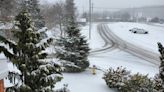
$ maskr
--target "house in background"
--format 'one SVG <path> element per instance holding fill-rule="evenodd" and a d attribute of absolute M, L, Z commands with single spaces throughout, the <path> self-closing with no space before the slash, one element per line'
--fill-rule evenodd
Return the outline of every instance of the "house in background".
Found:
<path fill-rule="evenodd" d="M 0 54 L 0 92 L 5 92 L 4 83 L 4 79 L 7 77 L 8 73 L 8 67 L 7 62 L 5 58 L 4 57 L 3 59 L 4 55 Z"/>
<path fill-rule="evenodd" d="M 85 26 L 87 22 L 87 19 L 85 18 L 77 18 L 77 23 L 81 25 Z"/>

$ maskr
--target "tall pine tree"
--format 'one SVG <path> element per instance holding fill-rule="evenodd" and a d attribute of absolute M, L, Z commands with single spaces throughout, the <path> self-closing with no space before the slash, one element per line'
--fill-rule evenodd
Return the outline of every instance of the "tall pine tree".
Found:
<path fill-rule="evenodd" d="M 158 43 L 159 51 L 161 55 L 160 58 L 161 62 L 160 69 L 160 76 L 163 82 L 164 82 L 164 48 L 161 43 Z"/>
<path fill-rule="evenodd" d="M 76 22 L 76 16 L 75 11 L 74 0 L 66 0 L 65 11 L 66 9 L 65 20 L 66 18 L 65 33 L 65 37 L 61 37 L 61 38 L 57 40 L 56 45 L 56 54 L 57 58 L 58 58 L 63 61 L 63 65 L 65 70 L 63 71 L 70 72 L 80 72 L 85 70 L 89 65 L 88 57 L 89 53 L 89 49 L 90 50 L 86 40 L 85 41 L 85 37 L 81 35 L 80 31 Z"/>
<path fill-rule="evenodd" d="M 4 47 L 0 46 L 0 51 L 5 53 L 4 54 L 12 61 L 12 63 L 20 70 L 21 74 L 16 73 L 12 72 L 9 73 L 9 79 L 12 80 L 10 81 L 16 85 L 6 90 L 9 92 L 53 92 L 52 89 L 53 88 L 55 83 L 61 80 L 60 68 L 57 64 L 53 62 L 49 62 L 45 59 L 47 55 L 47 54 L 42 51 L 46 50 L 44 49 L 49 46 L 49 43 L 53 40 L 50 38 L 43 42 L 40 38 L 40 33 L 35 30 L 32 24 L 32 22 L 29 15 L 26 11 L 22 11 L 17 17 L 16 15 L 16 25 L 18 28 L 18 30 L 14 32 L 14 36 L 18 39 L 17 40 L 16 42 L 10 41 L 2 37 L 0 37 L 0 41 L 3 42 L 8 45 L 11 49 L 10 51 L 8 50 Z M 18 82 L 14 81 L 17 80 Z M 11 51 L 12 49 L 12 53 Z"/>
<path fill-rule="evenodd" d="M 65 37 L 61 37 L 61 38 L 57 40 L 56 45 L 56 55 L 58 59 L 59 57 L 59 59 L 64 61 L 63 64 L 64 68 L 65 66 L 65 71 L 68 72 L 80 72 L 85 70 L 89 65 L 88 57 L 89 53 L 89 49 L 90 50 L 84 36 L 81 35 L 80 31 L 77 26 L 76 21 L 75 23 L 73 16 L 71 20 L 71 21 L 67 22 L 70 23 L 66 26 L 65 33 L 66 31 L 66 35 Z"/>
<path fill-rule="evenodd" d="M 164 92 L 164 48 L 161 43 L 158 43 L 158 46 L 160 54 L 161 54 L 160 59 L 161 63 L 159 69 L 159 75 L 156 76 L 155 79 L 156 84 L 155 89 L 159 92 Z"/>

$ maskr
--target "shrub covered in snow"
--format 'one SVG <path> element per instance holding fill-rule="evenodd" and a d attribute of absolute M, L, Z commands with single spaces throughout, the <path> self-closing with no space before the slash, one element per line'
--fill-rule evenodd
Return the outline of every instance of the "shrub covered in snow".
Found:
<path fill-rule="evenodd" d="M 105 80 L 107 85 L 109 86 L 107 87 L 114 88 L 120 89 L 120 87 L 124 85 L 124 81 L 127 80 L 128 77 L 130 72 L 125 69 L 126 68 L 119 67 L 115 70 L 111 68 L 109 68 L 107 72 L 105 72 L 103 79 Z"/>
<path fill-rule="evenodd" d="M 159 75 L 156 75 L 154 79 L 154 89 L 158 92 L 164 92 L 164 83 L 160 77 Z"/>
<path fill-rule="evenodd" d="M 149 79 L 147 75 L 143 75 L 138 73 L 133 75 L 131 75 L 129 71 L 128 72 L 125 68 L 119 67 L 115 70 L 111 68 L 106 72 L 105 73 L 103 79 L 107 82 L 105 83 L 109 86 L 108 87 L 117 89 L 120 92 L 158 92 L 158 91 L 154 89 L 155 85 L 153 81 L 152 79 L 151 81 L 150 77 Z"/>
<path fill-rule="evenodd" d="M 143 75 L 138 73 L 130 76 L 129 76 L 128 80 L 126 80 L 122 83 L 125 84 L 121 86 L 121 89 L 119 89 L 119 92 L 156 92 L 153 87 L 154 87 L 153 81 L 150 79 L 149 79 L 147 75 Z"/>

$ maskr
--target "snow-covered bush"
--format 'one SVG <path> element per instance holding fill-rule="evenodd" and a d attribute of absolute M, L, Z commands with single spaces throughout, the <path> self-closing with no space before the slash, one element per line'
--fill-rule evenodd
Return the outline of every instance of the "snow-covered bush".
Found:
<path fill-rule="evenodd" d="M 158 76 L 160 75 L 156 75 L 154 79 L 154 89 L 158 92 L 164 92 L 164 83 L 160 77 Z"/>
<path fill-rule="evenodd" d="M 108 71 L 108 72 L 105 73 L 103 78 L 104 78 L 107 84 L 110 88 L 115 88 L 120 92 L 164 92 L 164 48 L 161 43 L 158 43 L 159 53 L 160 51 L 161 57 L 160 55 L 161 64 L 159 68 L 159 74 L 155 76 L 155 78 L 153 80 L 149 78 L 148 79 L 148 75 L 143 75 L 138 73 L 133 75 L 132 76 L 129 72 L 125 77 L 125 75 L 121 76 L 119 75 L 122 75 L 122 71 L 127 71 L 125 70 L 119 70 L 122 68 L 117 68 L 117 70 L 113 70 L 111 67 Z M 121 74 L 118 74 L 119 73 Z"/>
<path fill-rule="evenodd" d="M 109 86 L 107 87 L 114 88 L 120 89 L 120 87 L 124 85 L 124 81 L 127 80 L 128 76 L 129 76 L 130 72 L 125 69 L 126 68 L 119 67 L 115 70 L 111 68 L 109 68 L 107 72 L 105 72 L 103 79 L 105 80 L 107 85 Z"/>
<path fill-rule="evenodd" d="M 138 73 L 133 75 L 130 74 L 130 71 L 127 71 L 125 68 L 119 67 L 115 70 L 111 68 L 106 72 L 105 73 L 103 78 L 106 82 L 106 84 L 107 84 L 109 88 L 114 88 L 118 90 L 118 92 L 159 92 L 153 88 L 155 88 L 155 84 L 154 84 L 155 82 L 149 78 L 148 77 L 147 75 L 143 75 Z"/>
<path fill-rule="evenodd" d="M 149 76 L 145 75 L 143 75 L 138 73 L 136 74 L 129 76 L 128 80 L 124 80 L 123 84 L 125 84 L 121 86 L 121 89 L 119 89 L 119 92 L 156 92 L 154 89 L 154 85 L 152 80 L 147 77 Z"/>

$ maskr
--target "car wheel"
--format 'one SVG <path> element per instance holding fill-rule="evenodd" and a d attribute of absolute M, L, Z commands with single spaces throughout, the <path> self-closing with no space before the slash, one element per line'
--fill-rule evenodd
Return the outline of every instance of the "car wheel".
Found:
<path fill-rule="evenodd" d="M 134 33 L 137 33 L 135 30 Z"/>
<path fill-rule="evenodd" d="M 145 34 L 148 34 L 148 32 L 145 32 Z"/>

